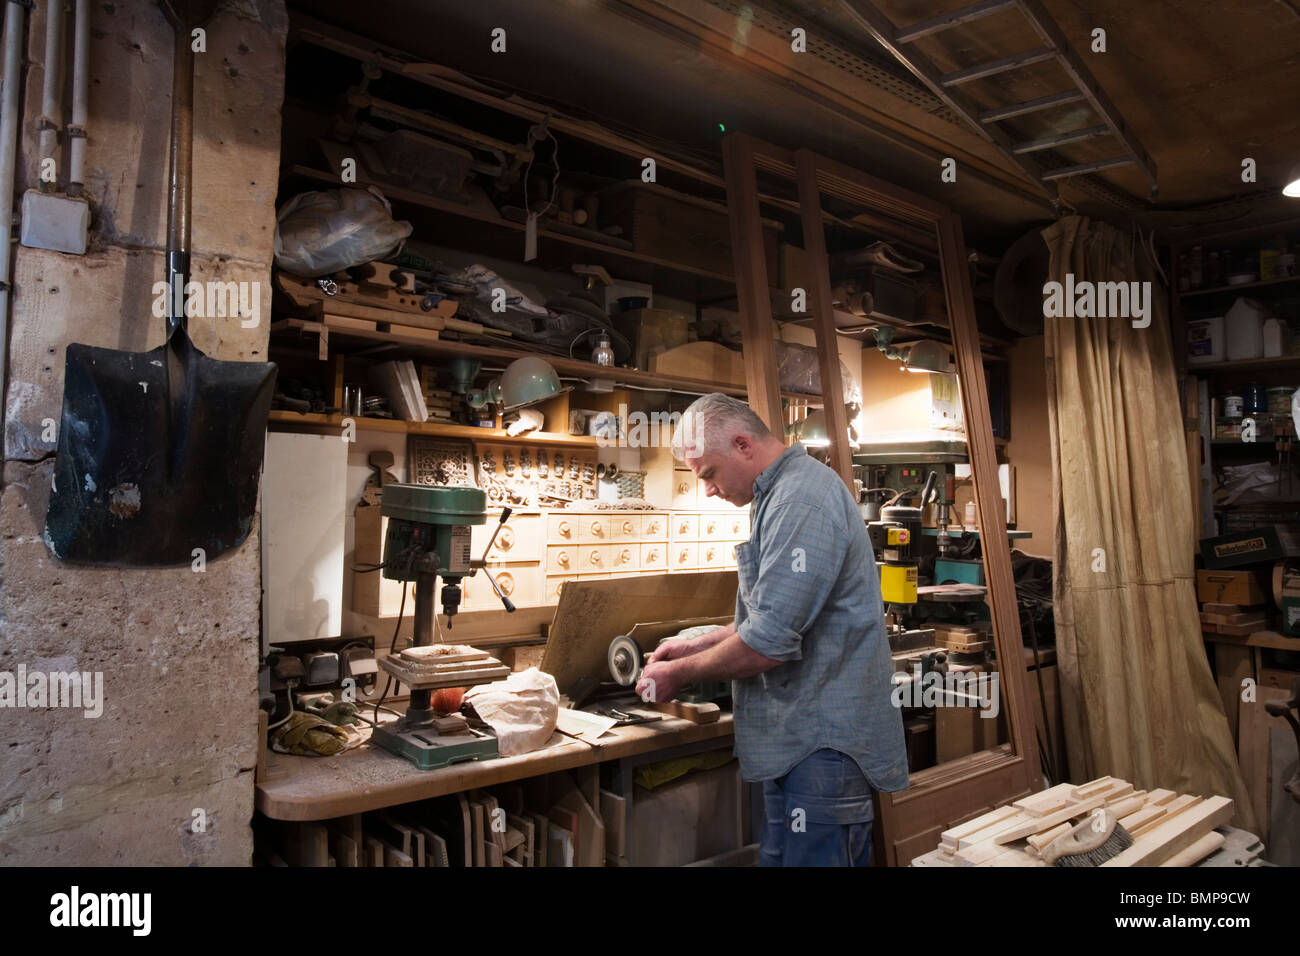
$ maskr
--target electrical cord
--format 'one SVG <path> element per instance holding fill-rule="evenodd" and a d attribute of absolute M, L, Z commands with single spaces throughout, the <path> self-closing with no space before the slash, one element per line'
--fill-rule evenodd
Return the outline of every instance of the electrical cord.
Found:
<path fill-rule="evenodd" d="M 388 652 L 390 656 L 395 653 L 397 638 L 403 618 L 408 589 L 404 579 L 402 591 L 402 598 L 399 607 L 399 613 L 395 626 Z M 374 706 L 373 717 L 377 725 L 379 711 L 384 701 L 387 697 L 392 683 L 392 675 L 388 673 L 384 687 L 379 699 Z M 415 559 L 415 551 L 412 549 L 405 553 L 407 558 L 406 574 L 408 578 Z"/>

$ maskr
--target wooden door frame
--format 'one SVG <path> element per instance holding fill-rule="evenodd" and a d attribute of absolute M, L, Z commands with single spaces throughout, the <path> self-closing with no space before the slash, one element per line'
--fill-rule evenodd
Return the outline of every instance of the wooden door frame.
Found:
<path fill-rule="evenodd" d="M 806 290 L 813 314 L 833 467 L 852 489 L 852 476 L 821 206 L 822 193 L 859 206 L 866 212 L 936 233 L 940 263 L 966 424 L 966 435 L 999 670 L 999 681 L 1010 740 L 998 747 L 912 774 L 907 791 L 878 794 L 878 858 L 897 866 L 937 846 L 940 831 L 997 805 L 1042 788 L 1042 776 L 1029 696 L 1009 542 L 1001 515 L 998 467 L 969 270 L 960 217 L 942 204 L 807 150 L 790 151 L 737 132 L 724 139 L 724 161 L 750 406 L 776 431 L 782 421 L 772 328 L 772 316 L 758 200 L 757 171 L 782 177 L 798 185 L 806 258 L 813 288 Z"/>

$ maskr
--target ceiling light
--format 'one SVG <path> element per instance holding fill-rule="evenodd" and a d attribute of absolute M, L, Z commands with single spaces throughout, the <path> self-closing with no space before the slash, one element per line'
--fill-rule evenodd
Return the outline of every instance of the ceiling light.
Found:
<path fill-rule="evenodd" d="M 543 359 L 529 356 L 512 362 L 504 371 L 500 380 L 501 399 L 504 411 L 511 411 L 543 402 L 569 389 L 561 386 L 558 375 L 553 367 Z"/>
<path fill-rule="evenodd" d="M 945 373 L 949 371 L 950 366 L 947 348 L 940 343 L 930 340 L 920 340 L 901 350 L 901 360 L 905 369 L 911 372 L 936 372 Z"/>

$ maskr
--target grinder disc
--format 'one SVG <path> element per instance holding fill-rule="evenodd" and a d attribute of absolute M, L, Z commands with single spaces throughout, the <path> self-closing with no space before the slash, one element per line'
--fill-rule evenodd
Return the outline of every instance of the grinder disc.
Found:
<path fill-rule="evenodd" d="M 620 686 L 630 686 L 636 682 L 642 670 L 642 653 L 636 642 L 628 636 L 620 635 L 611 640 L 607 653 L 607 662 L 611 676 Z"/>

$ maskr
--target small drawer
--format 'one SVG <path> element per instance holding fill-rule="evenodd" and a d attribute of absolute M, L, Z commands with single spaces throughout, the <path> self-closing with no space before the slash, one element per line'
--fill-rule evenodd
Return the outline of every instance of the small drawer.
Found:
<path fill-rule="evenodd" d="M 611 536 L 614 541 L 634 541 L 640 539 L 642 531 L 642 515 L 622 515 L 609 518 L 611 526 Z"/>
<path fill-rule="evenodd" d="M 487 557 L 488 561 L 536 561 L 540 559 L 542 543 L 541 538 L 542 520 L 540 515 L 512 515 L 499 532 Z M 478 558 L 497 527 L 498 522 L 489 515 L 489 524 L 471 527 L 472 557 Z"/>
<path fill-rule="evenodd" d="M 699 529 L 699 515 L 692 513 L 677 513 L 672 516 L 670 521 L 671 533 L 671 540 L 675 542 L 680 541 L 694 541 L 698 539 Z"/>
<path fill-rule="evenodd" d="M 548 514 L 547 519 L 547 540 L 549 544 L 555 544 L 578 541 L 578 519 L 583 516 L 571 514 Z"/>
<path fill-rule="evenodd" d="M 726 567 L 734 554 L 733 547 L 729 542 L 701 542 L 698 546 L 698 552 L 699 568 L 704 569 L 718 569 Z"/>
<path fill-rule="evenodd" d="M 569 581 L 577 579 L 573 576 L 547 576 L 545 586 L 545 596 L 544 603 L 549 604 L 557 603 L 564 584 Z"/>
<path fill-rule="evenodd" d="M 719 520 L 724 528 L 724 532 L 721 537 L 727 540 L 747 540 L 749 535 L 749 521 L 747 512 L 739 512 L 735 513 L 729 513 L 719 516 Z"/>
<path fill-rule="evenodd" d="M 672 508 L 691 510 L 697 508 L 699 499 L 697 492 L 698 480 L 692 471 L 678 469 L 673 471 L 672 480 Z"/>
<path fill-rule="evenodd" d="M 661 571 L 667 569 L 667 555 L 669 545 L 665 542 L 649 542 L 641 544 L 640 566 L 642 570 L 657 570 Z"/>
<path fill-rule="evenodd" d="M 603 543 L 611 540 L 611 518 L 587 514 L 574 516 L 578 530 L 578 541 L 589 543 Z"/>
<path fill-rule="evenodd" d="M 610 570 L 617 574 L 623 572 L 634 571 L 640 568 L 640 553 L 641 547 L 637 542 L 630 542 L 616 543 L 609 546 L 609 559 L 611 563 Z"/>
<path fill-rule="evenodd" d="M 699 541 L 719 541 L 735 537 L 731 532 L 732 522 L 731 516 L 714 512 L 704 512 L 699 515 Z"/>
<path fill-rule="evenodd" d="M 578 572 L 578 545 L 548 545 L 547 550 L 546 569 L 548 574 L 573 574 Z"/>
<path fill-rule="evenodd" d="M 670 516 L 664 512 L 641 515 L 641 540 L 646 541 L 667 541 L 669 532 Z"/>
<path fill-rule="evenodd" d="M 691 542 L 675 542 L 669 546 L 670 566 L 672 570 L 692 569 L 698 566 L 698 544 Z"/>
<path fill-rule="evenodd" d="M 611 550 L 611 546 L 598 544 L 580 544 L 576 549 L 578 557 L 578 569 L 580 573 L 595 572 L 609 572 L 613 570 Z"/>
<path fill-rule="evenodd" d="M 519 607 L 535 606 L 541 602 L 540 568 L 532 564 L 511 564 L 507 565 L 490 565 L 486 570 L 492 571 L 503 594 Z M 463 601 L 462 606 L 464 610 L 504 610 L 503 606 L 485 575 L 482 570 L 473 577 L 462 580 Z"/>

